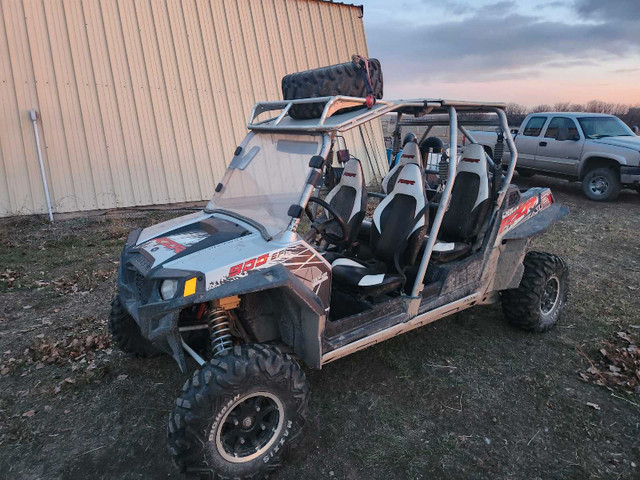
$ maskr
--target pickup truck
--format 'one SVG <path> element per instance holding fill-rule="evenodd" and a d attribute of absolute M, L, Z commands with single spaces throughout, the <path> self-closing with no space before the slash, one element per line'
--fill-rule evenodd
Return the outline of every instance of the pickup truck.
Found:
<path fill-rule="evenodd" d="M 618 118 L 612 115 L 584 113 L 548 112 L 529 114 L 524 120 L 520 128 L 512 130 L 518 152 L 517 171 L 522 176 L 530 176 L 540 174 L 581 181 L 584 194 L 591 200 L 600 201 L 610 201 L 616 199 L 622 187 L 627 187 L 637 190 L 640 194 L 640 138 Z M 475 141 L 481 144 L 492 158 L 497 139 L 497 134 L 489 131 L 469 131 Z M 501 160 L 503 167 L 509 160 L 508 148 L 505 144 L 505 152 Z"/>

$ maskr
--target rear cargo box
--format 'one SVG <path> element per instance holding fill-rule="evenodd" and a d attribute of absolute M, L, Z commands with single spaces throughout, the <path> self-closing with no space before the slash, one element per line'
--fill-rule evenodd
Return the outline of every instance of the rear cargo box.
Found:
<path fill-rule="evenodd" d="M 352 62 L 345 63 L 289 74 L 282 78 L 282 91 L 284 100 L 341 95 L 357 97 L 367 97 L 367 91 L 363 76 L 359 68 Z M 295 105 L 290 109 L 289 114 L 292 118 L 303 119 L 320 118 L 324 107 L 324 103 L 311 103 L 313 104 Z M 381 99 L 383 95 L 383 77 L 380 62 L 373 58 L 368 60 L 373 93 L 376 99 Z M 353 109 L 343 109 L 344 113 Z"/>

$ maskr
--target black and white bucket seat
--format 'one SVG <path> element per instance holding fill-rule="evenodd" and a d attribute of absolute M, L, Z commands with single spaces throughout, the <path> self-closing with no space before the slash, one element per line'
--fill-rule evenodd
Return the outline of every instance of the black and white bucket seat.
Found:
<path fill-rule="evenodd" d="M 344 170 L 339 183 L 327 194 L 325 201 L 333 207 L 345 223 L 346 229 L 345 236 L 347 245 L 351 244 L 357 237 L 366 212 L 367 197 L 365 180 L 361 163 L 357 158 L 351 158 L 345 163 Z M 336 227 L 336 234 L 340 234 L 340 228 Z"/>
<path fill-rule="evenodd" d="M 370 237 L 370 243 L 373 259 L 368 261 L 358 259 L 340 258 L 332 262 L 332 270 L 333 280 L 342 287 L 369 296 L 374 296 L 400 289 L 405 281 L 404 268 L 414 264 L 425 234 L 428 220 L 427 201 L 425 195 L 422 167 L 415 163 L 406 163 L 389 194 L 383 199 L 374 212 Z"/>
<path fill-rule="evenodd" d="M 438 237 L 439 242 L 435 244 L 431 259 L 435 261 L 449 261 L 464 255 L 471 250 L 471 244 L 476 238 L 486 219 L 491 202 L 490 197 L 489 178 L 484 148 L 478 144 L 472 144 L 465 147 L 462 151 L 448 209 L 443 218 Z"/>

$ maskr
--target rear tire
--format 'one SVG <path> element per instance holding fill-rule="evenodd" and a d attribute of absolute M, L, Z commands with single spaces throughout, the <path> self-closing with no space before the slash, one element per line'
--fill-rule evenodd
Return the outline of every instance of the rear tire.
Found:
<path fill-rule="evenodd" d="M 221 353 L 193 374 L 183 387 L 183 392 L 169 418 L 167 444 L 175 464 L 184 472 L 200 475 L 200 478 L 254 480 L 261 479 L 280 464 L 282 458 L 298 441 L 304 424 L 308 399 L 308 388 L 304 373 L 294 359 L 271 346 L 257 345 L 243 345 Z"/>
<path fill-rule="evenodd" d="M 133 355 L 140 358 L 148 358 L 156 356 L 161 353 L 150 341 L 143 336 L 138 325 L 131 315 L 126 310 L 122 304 L 118 294 L 113 299 L 111 305 L 111 310 L 109 318 L 108 327 L 111 334 L 113 343 L 122 351 Z"/>
<path fill-rule="evenodd" d="M 620 176 L 616 170 L 612 168 L 597 168 L 588 172 L 582 180 L 582 190 L 586 197 L 594 201 L 613 201 L 619 196 L 621 188 L 621 183 Z"/>
<path fill-rule="evenodd" d="M 558 256 L 546 253 L 536 252 L 528 252 L 524 259 L 524 272 L 523 277 L 518 288 L 502 291 L 502 306 L 505 317 L 513 326 L 523 329 L 540 333 L 549 330 L 556 324 L 567 301 L 569 288 L 568 269 L 563 260 Z"/>

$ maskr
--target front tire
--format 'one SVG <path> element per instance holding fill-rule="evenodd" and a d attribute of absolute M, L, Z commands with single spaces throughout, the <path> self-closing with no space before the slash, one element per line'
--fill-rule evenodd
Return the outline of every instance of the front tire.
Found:
<path fill-rule="evenodd" d="M 612 168 L 597 168 L 588 172 L 583 179 L 582 184 L 582 190 L 586 197 L 594 201 L 613 201 L 619 196 L 621 188 L 621 181 L 618 172 Z"/>
<path fill-rule="evenodd" d="M 518 288 L 502 291 L 502 305 L 505 318 L 514 326 L 523 329 L 540 333 L 549 330 L 556 324 L 567 301 L 569 288 L 568 269 L 563 260 L 558 256 L 546 253 L 536 252 L 527 252 L 524 261 L 524 272 L 523 277 Z"/>
<path fill-rule="evenodd" d="M 281 459 L 299 440 L 305 418 L 308 400 L 308 388 L 304 373 L 294 359 L 271 346 L 255 345 L 242 345 L 222 353 L 206 364 L 187 381 L 170 417 L 167 432 L 167 444 L 174 461 L 180 470 L 214 479 L 232 479 L 253 480 L 260 479 L 280 465 Z"/>
<path fill-rule="evenodd" d="M 148 358 L 156 356 L 161 353 L 148 339 L 143 336 L 138 325 L 132 316 L 126 310 L 122 304 L 118 294 L 112 300 L 108 326 L 113 342 L 123 352 L 128 353 L 140 358 Z"/>

